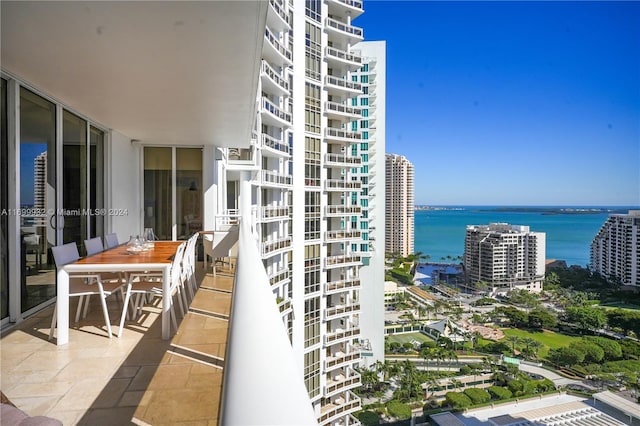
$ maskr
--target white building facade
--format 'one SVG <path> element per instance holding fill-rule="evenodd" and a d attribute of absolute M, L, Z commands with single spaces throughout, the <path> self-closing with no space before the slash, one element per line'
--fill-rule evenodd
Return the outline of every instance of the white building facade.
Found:
<path fill-rule="evenodd" d="M 387 253 L 396 253 L 405 257 L 414 253 L 414 221 L 415 213 L 414 190 L 414 166 L 408 159 L 400 155 L 386 153 L 385 158 L 386 183 L 385 200 L 386 207 L 385 226 L 385 249 Z"/>
<path fill-rule="evenodd" d="M 514 289 L 522 289 L 532 292 L 541 292 L 545 275 L 546 233 L 530 231 L 529 226 L 513 225 L 502 223 L 493 223 L 488 225 L 470 225 L 466 227 L 464 261 L 467 287 L 476 288 L 478 282 L 484 282 L 495 292 L 501 293 Z"/>
<path fill-rule="evenodd" d="M 640 287 L 640 210 L 631 210 L 626 214 L 611 214 L 594 238 L 591 244 L 590 259 L 590 266 L 592 271 L 597 272 L 609 279 L 618 281 L 621 285 L 628 286 Z"/>

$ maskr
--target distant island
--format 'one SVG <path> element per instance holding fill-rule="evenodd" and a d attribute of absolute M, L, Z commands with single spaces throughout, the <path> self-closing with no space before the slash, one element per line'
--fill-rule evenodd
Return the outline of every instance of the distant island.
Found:
<path fill-rule="evenodd" d="M 602 214 L 624 214 L 628 213 L 629 207 L 559 207 L 513 206 L 509 207 L 487 206 L 432 206 L 418 205 L 414 207 L 416 211 L 452 211 L 475 210 L 479 208 L 484 211 L 527 213 L 538 213 L 544 215 L 579 215 Z"/>

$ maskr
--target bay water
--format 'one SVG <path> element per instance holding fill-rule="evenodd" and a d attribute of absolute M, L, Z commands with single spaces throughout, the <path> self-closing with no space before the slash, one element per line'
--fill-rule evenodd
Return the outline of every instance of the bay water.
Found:
<path fill-rule="evenodd" d="M 485 225 L 491 223 L 505 223 L 529 226 L 532 232 L 546 232 L 546 259 L 566 260 L 567 265 L 587 266 L 589 262 L 590 243 L 611 213 L 626 213 L 635 207 L 544 207 L 451 206 L 415 211 L 414 253 L 420 252 L 430 256 L 429 262 L 459 262 L 456 258 L 464 255 L 464 240 L 467 225 Z"/>

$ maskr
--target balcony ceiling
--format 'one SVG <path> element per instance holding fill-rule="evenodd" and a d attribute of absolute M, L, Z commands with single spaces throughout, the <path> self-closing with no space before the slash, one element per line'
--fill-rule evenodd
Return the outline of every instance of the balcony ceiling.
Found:
<path fill-rule="evenodd" d="M 91 1 L 35 2 L 2 0 L 1 5 L 1 61 L 2 69 L 29 83 L 98 123 L 144 143 L 163 144 L 214 144 L 219 146 L 240 147 L 248 145 L 254 120 L 255 102 L 268 1 L 171 1 L 111 2 Z"/>

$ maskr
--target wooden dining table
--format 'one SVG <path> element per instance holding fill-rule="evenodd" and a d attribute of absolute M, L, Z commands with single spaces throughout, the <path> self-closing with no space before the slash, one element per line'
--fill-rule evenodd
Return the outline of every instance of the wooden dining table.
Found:
<path fill-rule="evenodd" d="M 182 241 L 156 241 L 153 248 L 133 255 L 127 251 L 126 245 L 121 245 L 65 265 L 58 269 L 57 302 L 57 345 L 66 345 L 69 341 L 69 276 L 78 273 L 82 274 L 108 272 L 133 272 L 138 271 L 161 272 L 163 277 L 162 322 L 162 339 L 170 339 L 170 310 L 171 306 L 170 275 L 173 257 Z"/>

